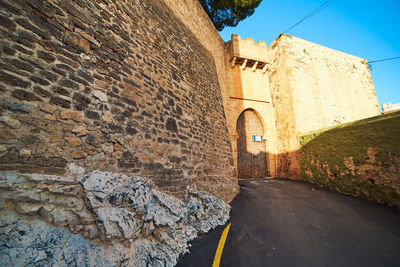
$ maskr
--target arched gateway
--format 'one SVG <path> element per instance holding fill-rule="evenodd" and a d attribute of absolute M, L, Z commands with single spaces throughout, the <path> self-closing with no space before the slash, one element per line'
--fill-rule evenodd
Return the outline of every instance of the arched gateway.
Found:
<path fill-rule="evenodd" d="M 249 109 L 242 112 L 237 121 L 237 132 L 239 136 L 237 141 L 238 165 L 238 178 L 252 178 L 265 177 L 268 175 L 267 160 L 267 155 L 264 140 L 263 141 L 264 129 L 262 123 L 258 116 L 254 110 Z"/>

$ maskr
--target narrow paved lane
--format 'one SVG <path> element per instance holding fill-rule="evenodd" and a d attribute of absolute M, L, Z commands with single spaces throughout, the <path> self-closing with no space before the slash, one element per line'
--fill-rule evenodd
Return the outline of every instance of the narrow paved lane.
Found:
<path fill-rule="evenodd" d="M 223 252 L 220 266 L 327 266 L 400 266 L 400 211 L 380 205 L 323 189 L 301 182 L 278 179 L 271 180 L 254 179 L 240 181 L 241 191 L 232 203 L 231 226 Z M 221 233 L 225 226 L 221 226 L 207 234 L 200 237 L 192 243 L 191 254 L 186 254 L 177 266 L 211 266 Z"/>

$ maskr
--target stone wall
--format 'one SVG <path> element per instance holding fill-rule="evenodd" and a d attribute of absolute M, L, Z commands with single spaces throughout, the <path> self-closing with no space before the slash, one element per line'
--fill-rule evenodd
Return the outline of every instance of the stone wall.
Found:
<path fill-rule="evenodd" d="M 278 48 L 278 57 L 286 63 L 282 71 L 283 75 L 287 78 L 294 109 L 297 132 L 302 133 L 374 116 L 380 115 L 379 107 L 368 65 L 365 59 L 350 55 L 291 36 L 282 34 L 268 47 L 273 50 Z"/>
<path fill-rule="evenodd" d="M 234 82 L 232 78 L 231 68 L 229 67 L 230 55 L 228 45 L 222 39 L 218 32 L 213 25 L 207 14 L 203 9 L 198 0 L 183 0 L 179 1 L 171 0 L 163 0 L 174 12 L 181 20 L 195 35 L 197 39 L 206 49 L 210 51 L 215 63 L 219 81 L 226 118 L 230 142 L 232 147 L 234 162 L 236 168 L 237 161 L 236 156 L 237 152 L 236 147 L 237 136 L 236 127 L 236 121 L 241 111 L 237 112 L 238 108 L 232 107 L 239 103 L 232 103 L 231 98 L 234 88 Z"/>
<path fill-rule="evenodd" d="M 172 0 L 162 0 L 173 12 L 181 21 L 195 36 L 198 41 L 210 52 L 215 64 L 221 90 L 223 92 L 227 91 L 229 86 L 226 82 L 225 65 L 225 56 L 224 48 L 225 44 L 221 37 L 201 5 L 198 0 L 182 0 L 178 1 Z M 225 99 L 223 99 L 224 103 Z"/>
<path fill-rule="evenodd" d="M 291 89 L 288 74 L 292 69 L 287 64 L 285 55 L 286 55 L 285 49 L 279 45 L 274 45 L 276 41 L 275 41 L 267 47 L 270 51 L 270 62 L 268 70 L 268 74 L 270 86 L 271 101 L 276 121 L 276 153 L 277 176 L 283 178 L 289 178 L 294 179 L 299 178 L 299 165 L 297 149 L 297 127 L 295 122 L 294 105 L 291 95 Z"/>
<path fill-rule="evenodd" d="M 299 142 L 302 147 L 299 152 L 301 168 L 301 176 L 303 180 L 327 187 L 333 190 L 365 198 L 400 208 L 400 113 L 397 112 L 341 125 L 328 129 L 306 133 L 299 137 Z"/>
<path fill-rule="evenodd" d="M 237 192 L 238 188 L 234 177 L 232 154 L 226 126 L 220 90 L 220 68 L 215 66 L 215 57 L 182 21 L 174 15 L 180 13 L 167 7 L 164 3 L 157 0 L 145 1 L 134 0 L 116 1 L 63 0 L 53 1 L 11 1 L 1 0 L 2 12 L 0 17 L 1 55 L 0 88 L 1 92 L 0 127 L 0 169 L 28 173 L 56 174 L 62 176 L 78 177 L 97 169 L 134 174 L 151 179 L 159 189 L 182 198 L 185 194 L 187 185 L 216 195 L 229 202 Z M 200 29 L 209 29 L 219 34 L 209 25 Z"/>
<path fill-rule="evenodd" d="M 236 35 L 232 35 L 232 39 L 229 43 L 226 50 L 226 74 L 229 81 L 229 89 L 226 93 L 227 100 L 225 104 L 225 108 L 228 128 L 231 135 L 231 140 L 235 162 L 238 163 L 238 132 L 237 125 L 239 116 L 246 110 L 251 110 L 255 111 L 262 123 L 264 131 L 262 135 L 265 141 L 263 142 L 264 148 L 264 152 L 267 156 L 267 160 L 268 175 L 272 177 L 277 177 L 276 164 L 277 145 L 276 132 L 276 123 L 274 111 L 272 104 L 270 85 L 268 74 L 261 68 L 252 69 L 256 61 L 265 62 L 269 62 L 269 55 L 265 42 L 261 42 L 255 43 L 253 39 L 249 38 L 242 40 L 240 36 Z M 244 59 L 248 59 L 247 66 L 243 68 Z M 236 56 L 235 64 L 231 64 Z M 248 142 L 252 142 L 250 135 Z"/>
<path fill-rule="evenodd" d="M 297 142 L 297 136 L 302 133 L 374 116 L 379 115 L 380 111 L 367 62 L 366 60 L 287 35 L 282 34 L 269 45 L 271 63 L 270 64 L 269 75 L 272 101 L 275 112 L 278 138 L 277 142 L 279 158 L 278 162 L 279 176 L 283 177 L 300 178 L 297 149 L 299 149 Z"/>

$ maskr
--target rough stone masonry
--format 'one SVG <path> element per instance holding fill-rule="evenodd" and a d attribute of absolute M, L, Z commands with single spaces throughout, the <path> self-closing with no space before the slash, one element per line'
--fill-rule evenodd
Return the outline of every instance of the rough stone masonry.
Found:
<path fill-rule="evenodd" d="M 118 265 L 139 266 L 144 265 L 169 266 L 174 264 L 178 256 L 186 251 L 188 241 L 200 233 L 226 221 L 229 210 L 227 203 L 239 192 L 234 172 L 232 153 L 222 104 L 220 86 L 213 57 L 165 4 L 158 0 L 143 1 L 135 0 L 109 1 L 71 0 L 0 0 L 0 92 L 0 165 L 1 265 Z"/>
<path fill-rule="evenodd" d="M 158 1 L 103 1 L 99 3 L 88 1 L 61 1 L 1 1 L 1 63 L 0 80 L 1 100 L 0 133 L 1 143 L 0 169 L 5 170 L 15 170 L 22 173 L 37 173 L 80 176 L 97 169 L 137 174 L 149 178 L 162 190 L 183 198 L 188 184 L 228 201 L 237 193 L 232 156 L 214 61 L 209 52 L 197 42 L 195 37 L 173 14 L 166 6 Z"/>

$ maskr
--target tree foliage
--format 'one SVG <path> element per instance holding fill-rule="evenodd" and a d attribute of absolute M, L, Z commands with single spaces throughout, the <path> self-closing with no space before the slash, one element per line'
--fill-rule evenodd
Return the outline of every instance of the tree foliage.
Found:
<path fill-rule="evenodd" d="M 253 14 L 255 9 L 260 3 L 263 0 L 199 0 L 200 4 L 201 4 L 215 26 L 219 32 L 226 26 L 236 26 L 240 21 Z"/>

